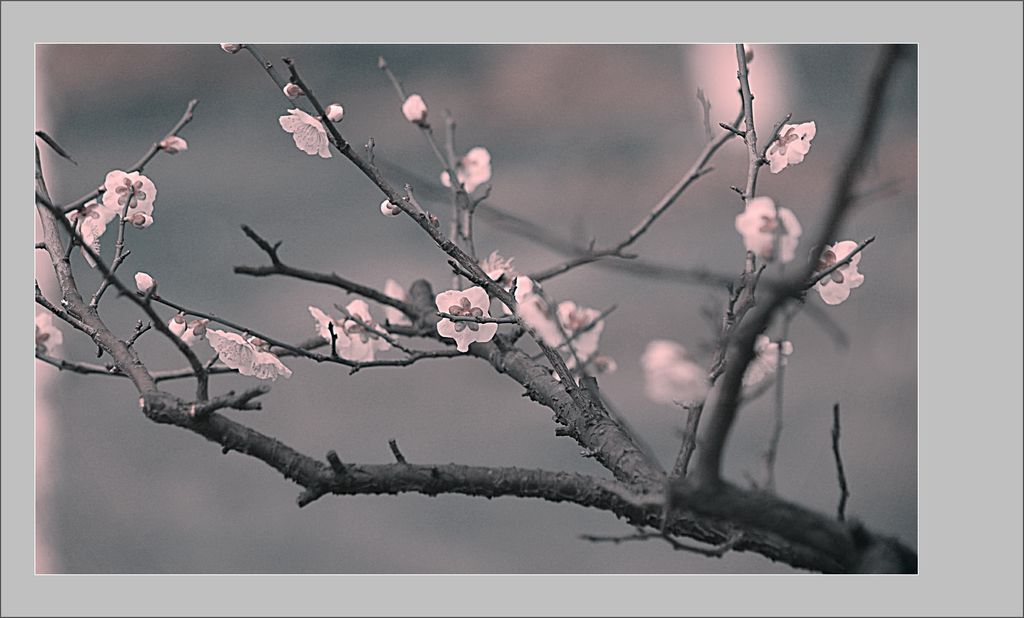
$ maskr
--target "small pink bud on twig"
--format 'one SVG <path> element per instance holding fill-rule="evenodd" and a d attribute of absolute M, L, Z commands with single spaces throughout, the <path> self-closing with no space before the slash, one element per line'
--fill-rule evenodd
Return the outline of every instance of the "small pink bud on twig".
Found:
<path fill-rule="evenodd" d="M 241 50 L 245 46 L 240 43 L 221 43 L 220 46 L 222 50 L 230 54 L 234 54 Z"/>
<path fill-rule="evenodd" d="M 160 148 L 169 154 L 176 154 L 180 152 L 188 150 L 188 144 L 186 140 L 176 135 L 165 137 L 159 144 Z"/>
<path fill-rule="evenodd" d="M 305 95 L 302 89 L 297 85 L 293 83 L 289 83 L 283 88 L 283 92 L 288 99 L 293 100 Z"/>
<path fill-rule="evenodd" d="M 404 102 L 402 106 L 402 113 L 409 122 L 422 126 L 425 122 L 427 117 L 428 111 L 427 105 L 421 96 L 417 94 L 412 94 Z"/>
<path fill-rule="evenodd" d="M 149 274 L 140 271 L 135 274 L 134 278 L 138 291 L 145 294 L 149 292 L 155 285 L 155 281 Z"/>
<path fill-rule="evenodd" d="M 333 122 L 337 122 L 341 121 L 344 115 L 344 110 L 343 106 L 337 103 L 333 103 L 325 109 L 327 119 Z"/>
<path fill-rule="evenodd" d="M 397 206 L 392 203 L 388 200 L 384 200 L 380 205 L 380 210 L 383 215 L 392 217 L 397 216 L 401 213 L 401 209 Z"/>

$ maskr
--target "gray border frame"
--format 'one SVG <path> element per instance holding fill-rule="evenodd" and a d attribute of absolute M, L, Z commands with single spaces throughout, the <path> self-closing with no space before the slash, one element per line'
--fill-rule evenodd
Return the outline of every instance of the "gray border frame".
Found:
<path fill-rule="evenodd" d="M 187 614 L 407 614 L 480 615 L 584 613 L 588 615 L 751 614 L 1021 615 L 1022 527 L 1021 300 L 1021 228 L 1021 3 L 771 3 L 302 3 L 289 3 L 287 13 L 318 18 L 285 23 L 282 3 L 2 3 L 3 340 L 2 369 L 2 614 L 182 615 Z M 33 576 L 33 477 L 25 462 L 33 457 L 33 366 L 29 358 L 29 272 L 25 266 L 33 212 L 30 206 L 32 102 L 33 43 L 106 41 L 104 13 L 116 9 L 145 25 L 148 42 L 272 41 L 419 42 L 778 42 L 919 42 L 920 126 L 919 414 L 920 575 L 915 577 L 719 576 L 262 576 L 175 577 L 158 576 Z M 1004 111 L 997 117 L 976 117 L 996 103 Z"/>

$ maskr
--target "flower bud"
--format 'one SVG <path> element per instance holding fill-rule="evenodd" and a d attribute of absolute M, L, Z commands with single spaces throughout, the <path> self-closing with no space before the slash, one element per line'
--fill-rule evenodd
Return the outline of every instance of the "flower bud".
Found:
<path fill-rule="evenodd" d="M 138 291 L 142 293 L 147 293 L 155 286 L 156 282 L 149 274 L 140 271 L 135 274 L 134 278 Z"/>
<path fill-rule="evenodd" d="M 288 99 L 293 100 L 305 94 L 301 88 L 297 84 L 289 83 L 283 88 L 283 92 Z"/>
<path fill-rule="evenodd" d="M 180 137 L 175 135 L 172 135 L 162 140 L 159 144 L 160 148 L 169 154 L 176 154 L 180 152 L 188 150 L 188 146 L 187 141 Z"/>
<path fill-rule="evenodd" d="M 412 94 L 404 102 L 402 106 L 402 113 L 409 122 L 419 125 L 423 125 L 426 120 L 428 109 L 425 102 L 419 94 Z"/>
<path fill-rule="evenodd" d="M 344 110 L 343 106 L 337 103 L 333 103 L 325 109 L 327 119 L 333 122 L 338 122 L 342 120 L 344 114 Z"/>
<path fill-rule="evenodd" d="M 222 50 L 233 55 L 242 49 L 244 45 L 240 43 L 221 43 L 220 46 Z"/>
<path fill-rule="evenodd" d="M 392 217 L 397 216 L 401 213 L 401 209 L 397 206 L 385 199 L 380 205 L 380 210 L 383 215 Z"/>
<path fill-rule="evenodd" d="M 180 337 L 185 333 L 188 327 L 186 321 L 186 319 L 183 313 L 179 313 L 172 318 L 168 323 L 168 328 L 175 336 Z"/>
<path fill-rule="evenodd" d="M 153 223 L 153 217 L 149 214 L 139 212 L 141 213 L 136 213 L 128 217 L 128 221 L 138 228 L 145 228 L 149 226 Z"/>

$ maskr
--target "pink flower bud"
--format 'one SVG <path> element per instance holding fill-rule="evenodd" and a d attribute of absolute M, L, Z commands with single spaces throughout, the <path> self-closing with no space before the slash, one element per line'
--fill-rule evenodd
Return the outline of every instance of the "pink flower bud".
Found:
<path fill-rule="evenodd" d="M 128 221 L 138 228 L 145 228 L 153 223 L 153 218 L 150 214 L 144 213 L 136 213 L 129 216 Z"/>
<path fill-rule="evenodd" d="M 283 88 L 283 92 L 288 99 L 293 100 L 305 94 L 299 86 L 293 83 L 289 83 Z"/>
<path fill-rule="evenodd" d="M 343 106 L 337 103 L 333 103 L 327 107 L 325 111 L 328 119 L 333 122 L 337 122 L 341 121 L 344 115 L 344 110 Z"/>
<path fill-rule="evenodd" d="M 392 217 L 397 216 L 401 213 L 401 209 L 397 206 L 387 200 L 383 200 L 380 206 L 380 210 L 383 215 Z"/>
<path fill-rule="evenodd" d="M 144 293 L 148 293 L 155 285 L 155 281 L 149 274 L 140 271 L 136 273 L 134 277 L 138 291 Z"/>
<path fill-rule="evenodd" d="M 425 123 L 428 111 L 427 105 L 420 95 L 414 94 L 408 97 L 404 102 L 402 106 L 402 112 L 406 119 L 410 122 L 421 126 Z"/>
<path fill-rule="evenodd" d="M 176 154 L 180 152 L 188 150 L 188 145 L 186 140 L 178 136 L 169 136 L 161 141 L 159 144 L 160 148 L 169 154 Z"/>
<path fill-rule="evenodd" d="M 234 54 L 241 50 L 245 46 L 240 43 L 221 43 L 220 46 L 222 50 L 230 54 Z"/>

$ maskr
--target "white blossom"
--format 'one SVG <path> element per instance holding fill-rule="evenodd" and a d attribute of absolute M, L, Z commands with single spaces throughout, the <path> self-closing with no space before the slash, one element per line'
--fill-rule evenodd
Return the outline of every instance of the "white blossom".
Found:
<path fill-rule="evenodd" d="M 815 287 L 824 302 L 829 305 L 836 305 L 841 303 L 849 297 L 851 290 L 861 286 L 864 281 L 864 275 L 859 272 L 858 267 L 861 256 L 860 252 L 852 257 L 848 263 L 835 270 L 818 282 Z M 838 242 L 826 248 L 821 257 L 817 270 L 821 272 L 833 266 L 847 257 L 859 246 L 857 242 L 850 240 Z"/>
<path fill-rule="evenodd" d="M 106 174 L 102 199 L 103 206 L 121 216 L 135 227 L 144 228 L 152 224 L 154 204 L 157 192 L 155 185 L 149 178 L 137 172 L 126 173 L 120 170 L 114 170 Z"/>
<path fill-rule="evenodd" d="M 386 322 L 390 325 L 410 325 L 411 321 L 402 311 L 394 307 L 386 306 L 384 308 Z M 399 301 L 407 301 L 407 295 L 404 288 L 398 282 L 391 278 L 388 278 L 385 283 L 384 290 L 384 294 Z"/>
<path fill-rule="evenodd" d="M 438 294 L 435 300 L 438 311 L 456 316 L 462 316 L 480 318 L 489 316 L 490 299 L 483 287 L 475 286 L 462 291 L 450 290 Z M 495 336 L 498 324 L 494 323 L 482 323 L 466 320 L 454 321 L 448 318 L 442 318 L 437 325 L 437 332 L 443 337 L 455 340 L 457 349 L 461 352 L 467 352 L 471 343 L 478 342 L 488 342 Z"/>
<path fill-rule="evenodd" d="M 702 401 L 706 398 L 710 385 L 705 369 L 689 358 L 686 349 L 676 342 L 668 340 L 652 340 L 647 346 L 641 360 L 645 381 L 645 392 L 648 398 L 656 403 L 668 405 L 677 404 L 688 405 Z"/>
<path fill-rule="evenodd" d="M 802 232 L 801 225 L 792 211 L 783 207 L 776 208 L 775 202 L 770 197 L 757 197 L 746 203 L 744 212 L 735 217 L 735 228 L 741 235 L 746 249 L 753 252 L 759 257 L 768 261 L 778 261 L 785 263 L 792 261 Z M 779 255 L 775 256 L 777 246 Z"/>
<path fill-rule="evenodd" d="M 474 147 L 460 159 L 455 169 L 457 181 L 464 186 L 466 193 L 471 193 L 479 186 L 491 180 L 491 156 L 487 149 L 482 147 Z M 451 178 L 446 170 L 441 175 L 441 182 L 446 187 L 451 187 Z"/>
<path fill-rule="evenodd" d="M 68 221 L 76 225 L 84 245 L 90 247 L 97 255 L 101 251 L 100 238 L 105 233 L 108 223 L 117 216 L 117 212 L 101 203 L 94 200 L 87 203 L 80 209 L 68 214 Z M 94 268 L 96 263 L 83 247 L 80 251 L 88 264 Z"/>
<path fill-rule="evenodd" d="M 329 148 L 329 142 L 326 130 L 322 122 L 316 118 L 299 109 L 289 109 L 289 115 L 279 116 L 279 124 L 286 132 L 291 134 L 297 148 L 309 155 L 318 155 L 322 158 L 332 158 Z"/>
<path fill-rule="evenodd" d="M 206 337 L 207 330 L 208 319 L 194 319 L 189 321 L 183 313 L 177 313 L 168 323 L 168 329 L 188 346 L 192 345 Z"/>
<path fill-rule="evenodd" d="M 388 350 L 391 346 L 384 338 L 386 331 L 378 325 L 370 313 L 368 304 L 362 300 L 358 299 L 349 303 L 346 307 L 347 316 L 340 318 L 334 318 L 318 308 L 313 306 L 307 307 L 316 322 L 317 333 L 328 343 L 332 342 L 331 328 L 334 332 L 335 350 L 340 357 L 356 362 L 367 362 L 375 360 L 375 352 Z"/>
<path fill-rule="evenodd" d="M 277 357 L 268 350 L 269 345 L 255 337 L 244 337 L 240 334 L 214 329 L 207 329 L 206 333 L 209 343 L 218 354 L 220 359 L 226 366 L 238 370 L 241 375 L 251 376 L 264 380 L 275 380 L 279 377 L 289 378 L 293 373 Z"/>
<path fill-rule="evenodd" d="M 793 344 L 789 341 L 781 341 L 781 358 L 780 354 L 780 342 L 772 342 L 766 335 L 759 335 L 756 340 L 754 349 L 755 355 L 747 368 L 742 381 L 745 397 L 749 398 L 755 395 L 760 388 L 766 386 L 774 377 L 781 363 L 784 367 L 793 351 Z"/>
<path fill-rule="evenodd" d="M 811 144 L 816 132 L 815 121 L 795 125 L 786 124 L 781 127 L 777 138 L 770 146 L 766 154 L 771 172 L 777 174 L 790 165 L 800 164 L 809 151 Z"/>
<path fill-rule="evenodd" d="M 62 331 L 54 324 L 53 317 L 49 312 L 39 311 L 35 315 L 35 344 L 37 353 L 46 354 L 52 354 L 63 341 Z"/>

